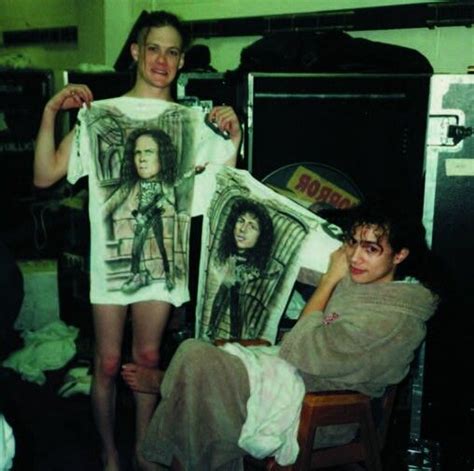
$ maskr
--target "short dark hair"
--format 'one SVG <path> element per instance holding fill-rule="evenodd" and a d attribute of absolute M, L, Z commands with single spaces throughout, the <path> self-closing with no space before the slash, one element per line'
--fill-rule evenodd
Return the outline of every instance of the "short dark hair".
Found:
<path fill-rule="evenodd" d="M 142 136 L 149 136 L 158 144 L 158 155 L 160 166 L 160 172 L 161 180 L 164 184 L 173 185 L 176 179 L 177 155 L 176 149 L 169 135 L 160 129 L 139 128 L 131 132 L 127 138 L 124 149 L 124 156 L 121 171 L 121 178 L 126 183 L 133 184 L 139 179 L 134 160 L 134 152 L 137 139 Z"/>
<path fill-rule="evenodd" d="M 186 51 L 190 44 L 191 40 L 188 28 L 184 24 L 179 17 L 169 12 L 160 9 L 159 11 L 145 12 L 136 28 L 136 35 L 134 39 L 136 43 L 144 44 L 151 28 L 157 28 L 167 26 L 171 26 L 178 32 L 181 37 L 182 43 L 181 47 L 183 51 Z"/>

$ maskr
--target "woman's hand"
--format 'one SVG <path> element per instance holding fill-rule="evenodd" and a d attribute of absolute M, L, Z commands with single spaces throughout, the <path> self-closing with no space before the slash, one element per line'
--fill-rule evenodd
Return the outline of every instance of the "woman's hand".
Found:
<path fill-rule="evenodd" d="M 91 90 L 86 85 L 78 84 L 69 84 L 53 96 L 47 103 L 44 109 L 56 113 L 61 110 L 65 110 L 77 108 L 81 108 L 84 102 L 88 108 L 93 100 L 93 96 Z"/>
<path fill-rule="evenodd" d="M 339 282 L 349 271 L 349 267 L 345 251 L 345 245 L 343 245 L 331 253 L 328 270 L 322 277 L 315 291 L 303 309 L 302 316 L 305 316 L 316 311 L 324 311 L 331 296 L 336 286 Z"/>
<path fill-rule="evenodd" d="M 349 273 L 349 266 L 346 255 L 345 245 L 343 245 L 330 254 L 330 259 L 329 266 L 327 272 L 323 276 L 328 282 L 328 279 L 331 283 L 336 284 Z"/>

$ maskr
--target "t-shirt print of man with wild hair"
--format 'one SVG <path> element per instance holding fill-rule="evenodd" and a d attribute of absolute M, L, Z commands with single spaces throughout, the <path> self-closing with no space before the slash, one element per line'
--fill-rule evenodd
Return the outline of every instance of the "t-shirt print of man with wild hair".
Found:
<path fill-rule="evenodd" d="M 168 134 L 159 129 L 137 129 L 128 136 L 124 150 L 124 156 L 121 172 L 121 183 L 104 204 L 104 218 L 109 218 L 127 202 L 126 207 L 133 208 L 130 215 L 134 218 L 134 229 L 131 250 L 130 275 L 121 287 L 123 293 L 133 293 L 142 287 L 151 284 L 151 272 L 146 269 L 143 254 L 144 246 L 151 229 L 161 258 L 166 285 L 168 290 L 172 290 L 174 286 L 174 281 L 171 275 L 169 256 L 165 244 L 164 218 L 165 214 L 171 216 L 175 214 L 175 190 L 174 186 L 176 182 L 176 150 Z M 121 238 L 121 234 L 116 234 L 117 238 Z"/>

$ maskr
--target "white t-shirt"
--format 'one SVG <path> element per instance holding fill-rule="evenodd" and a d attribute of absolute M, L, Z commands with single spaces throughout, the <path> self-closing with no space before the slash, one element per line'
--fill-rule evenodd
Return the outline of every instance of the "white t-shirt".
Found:
<path fill-rule="evenodd" d="M 193 214 L 204 214 L 196 318 L 196 336 L 207 339 L 224 338 L 262 338 L 275 342 L 279 322 L 287 304 L 300 268 L 305 267 L 321 273 L 326 272 L 331 253 L 340 245 L 340 241 L 328 230 L 326 221 L 293 201 L 277 193 L 254 178 L 246 171 L 226 167 L 209 165 L 204 172 L 196 177 L 196 184 Z M 258 227 L 255 231 L 255 220 Z"/>
<path fill-rule="evenodd" d="M 140 301 L 159 300 L 178 306 L 189 299 L 188 284 L 188 265 L 190 212 L 196 169 L 210 162 L 220 164 L 230 159 L 236 150 L 232 142 L 221 137 L 204 124 L 204 111 L 156 99 L 121 97 L 113 99 L 94 101 L 90 109 L 84 108 L 80 110 L 69 162 L 68 179 L 73 184 L 82 176 L 89 175 L 89 212 L 91 227 L 90 277 L 91 281 L 90 298 L 92 303 L 125 305 Z"/>

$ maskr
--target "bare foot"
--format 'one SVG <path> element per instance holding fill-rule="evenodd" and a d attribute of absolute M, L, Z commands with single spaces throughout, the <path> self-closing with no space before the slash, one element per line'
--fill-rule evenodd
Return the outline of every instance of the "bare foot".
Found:
<path fill-rule="evenodd" d="M 138 392 L 154 394 L 159 394 L 161 382 L 164 375 L 164 371 L 154 368 L 149 368 L 132 363 L 128 363 L 122 366 L 121 376 L 131 389 Z"/>
<path fill-rule="evenodd" d="M 158 471 L 164 468 L 162 468 L 157 464 L 149 461 L 144 458 L 143 457 L 140 453 L 136 452 L 136 454 L 133 461 L 133 465 L 134 471 Z"/>

